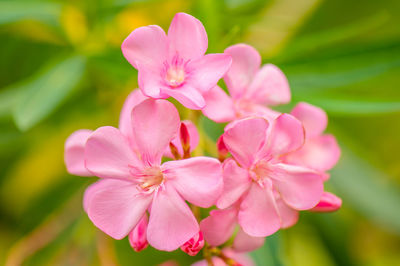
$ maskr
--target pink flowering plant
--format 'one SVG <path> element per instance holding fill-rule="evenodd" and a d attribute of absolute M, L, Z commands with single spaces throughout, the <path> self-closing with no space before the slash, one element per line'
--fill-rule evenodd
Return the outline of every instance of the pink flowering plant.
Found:
<path fill-rule="evenodd" d="M 159 27 L 152 25 L 134 30 L 122 43 L 122 53 L 130 64 L 138 70 L 139 89 L 133 90 L 124 103 L 120 116 L 118 128 L 106 126 L 93 130 L 77 130 L 65 142 L 65 163 L 69 173 L 82 176 L 95 176 L 100 178 L 86 189 L 83 199 L 83 208 L 94 225 L 114 239 L 127 238 L 134 251 L 138 252 L 150 246 L 163 251 L 181 250 L 193 257 L 202 250 L 203 259 L 193 265 L 254 265 L 247 253 L 261 247 L 268 236 L 297 223 L 300 211 L 324 212 L 336 211 L 341 205 L 341 199 L 331 193 L 324 191 L 324 183 L 329 177 L 328 171 L 336 164 L 341 153 L 334 136 L 323 133 L 327 125 L 327 114 L 321 109 L 306 103 L 298 103 L 289 115 L 270 108 L 275 105 L 289 103 L 291 98 L 289 84 L 283 72 L 276 66 L 269 64 L 261 66 L 261 57 L 255 49 L 245 44 L 233 45 L 220 54 L 205 54 L 208 46 L 207 35 L 201 22 L 188 14 L 179 13 L 173 18 L 167 34 Z M 211 145 L 202 141 L 202 129 L 198 130 L 198 117 L 202 113 L 213 121 L 226 124 L 224 132 L 215 144 L 215 158 L 207 156 L 192 156 L 203 154 L 201 145 Z M 174 98 L 193 113 L 195 120 L 181 120 L 178 110 L 167 98 Z M 225 81 L 229 94 L 216 84 L 221 78 Z"/>

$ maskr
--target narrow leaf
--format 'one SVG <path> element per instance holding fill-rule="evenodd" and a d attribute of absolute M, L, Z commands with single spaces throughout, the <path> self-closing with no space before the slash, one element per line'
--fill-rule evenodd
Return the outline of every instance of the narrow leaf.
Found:
<path fill-rule="evenodd" d="M 18 103 L 13 113 L 15 122 L 20 130 L 26 130 L 32 127 L 49 115 L 68 95 L 81 79 L 83 75 L 85 64 L 85 60 L 79 56 L 66 59 L 60 62 L 49 69 L 23 86 L 25 91 Z"/>

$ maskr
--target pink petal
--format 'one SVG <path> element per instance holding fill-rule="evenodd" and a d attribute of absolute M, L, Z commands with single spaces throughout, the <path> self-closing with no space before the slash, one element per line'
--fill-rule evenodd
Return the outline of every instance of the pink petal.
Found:
<path fill-rule="evenodd" d="M 334 136 L 330 135 L 322 135 L 307 140 L 302 148 L 292 153 L 288 154 L 285 158 L 285 162 L 292 164 L 303 166 L 319 171 L 323 172 L 331 169 L 338 161 L 340 157 L 341 152 L 336 140 Z"/>
<path fill-rule="evenodd" d="M 226 209 L 222 210 L 212 210 L 207 218 L 203 219 L 200 223 L 200 227 L 204 237 L 207 242 L 212 246 L 218 246 L 226 242 L 232 235 L 236 224 L 236 220 L 237 212 L 236 207 Z"/>
<path fill-rule="evenodd" d="M 167 54 L 168 48 L 167 41 L 167 37 L 164 31 L 160 27 L 155 25 L 136 28 L 124 41 L 121 46 L 122 52 L 124 56 L 130 64 L 136 68 L 138 68 L 138 63 L 149 68 L 160 65 L 167 59 Z"/>
<path fill-rule="evenodd" d="M 160 165 L 162 155 L 169 145 L 169 142 L 177 135 L 180 124 L 180 120 L 178 112 L 172 103 L 165 100 L 153 100 L 149 99 L 144 101 L 133 109 L 132 114 L 133 131 L 136 142 L 141 154 L 143 162 L 147 165 Z"/>
<path fill-rule="evenodd" d="M 244 198 L 240 206 L 238 217 L 239 223 L 244 232 L 255 237 L 264 237 L 275 233 L 280 227 L 281 223 L 271 186 L 269 187 L 261 188 L 257 183 L 253 183 L 248 193 Z"/>
<path fill-rule="evenodd" d="M 224 255 L 234 260 L 238 265 L 245 266 L 254 266 L 254 263 L 251 258 L 247 253 L 240 253 L 236 252 L 232 249 L 228 248 L 224 248 L 222 251 Z"/>
<path fill-rule="evenodd" d="M 186 120 L 181 122 L 181 123 L 185 124 L 186 128 L 188 129 L 190 145 L 190 151 L 192 152 L 197 146 L 199 142 L 199 134 L 195 125 L 189 120 Z M 179 129 L 179 136 L 177 136 L 171 141 L 178 150 L 179 154 L 183 157 L 183 150 L 181 142 L 181 132 Z M 171 155 L 170 149 L 167 149 L 167 150 L 164 154 L 165 157 L 173 158 L 172 153 Z"/>
<path fill-rule="evenodd" d="M 164 94 L 170 96 L 174 98 L 178 101 L 184 106 L 189 109 L 198 110 L 202 109 L 205 105 L 205 101 L 204 98 L 199 91 L 195 88 L 188 84 L 186 84 L 181 87 L 172 89 L 168 88 L 163 88 L 160 92 Z"/>
<path fill-rule="evenodd" d="M 226 83 L 230 93 L 234 99 L 237 99 L 244 95 L 247 88 L 250 84 L 253 78 L 260 66 L 261 62 L 261 58 L 259 53 L 251 46 L 244 44 L 237 44 L 227 48 L 224 52 L 232 56 L 232 66 L 226 74 L 224 78 L 225 83 Z"/>
<path fill-rule="evenodd" d="M 195 59 L 204 55 L 207 49 L 208 45 L 208 41 L 207 34 L 202 24 L 199 20 L 188 14 L 184 13 L 177 13 L 174 17 L 168 31 L 169 51 L 171 57 L 177 54 L 182 58 L 186 60 L 191 59 Z"/>
<path fill-rule="evenodd" d="M 274 156 L 280 156 L 296 150 L 300 148 L 304 143 L 304 129 L 300 121 L 288 114 L 282 114 L 272 123 L 268 138 L 268 143 L 263 148 L 263 150 L 260 154 L 260 156 L 264 156 L 269 153 Z"/>
<path fill-rule="evenodd" d="M 203 114 L 212 120 L 218 123 L 227 122 L 234 120 L 236 116 L 235 111 L 234 104 L 232 100 L 219 86 L 216 86 L 204 94 L 203 93 L 206 103 L 205 107 L 202 110 Z"/>
<path fill-rule="evenodd" d="M 262 117 L 266 119 L 270 122 L 272 122 L 282 113 L 280 113 L 269 108 L 265 106 L 258 104 L 245 100 L 240 100 L 235 102 L 236 111 L 236 115 L 240 118 L 243 118 L 255 116 Z"/>
<path fill-rule="evenodd" d="M 255 76 L 253 80 L 246 93 L 245 98 L 259 104 L 276 105 L 288 103 L 290 102 L 291 96 L 289 85 L 287 80 L 283 72 L 276 66 L 271 64 L 267 64 L 260 69 Z"/>
<path fill-rule="evenodd" d="M 328 120 L 326 113 L 320 108 L 304 102 L 299 102 L 290 113 L 302 122 L 306 132 L 306 137 L 307 139 L 321 135 L 327 126 Z"/>
<path fill-rule="evenodd" d="M 254 237 L 247 234 L 241 229 L 240 228 L 236 236 L 233 244 L 233 248 L 235 251 L 242 252 L 249 252 L 257 249 L 264 245 L 265 239 L 265 237 Z"/>
<path fill-rule="evenodd" d="M 237 121 L 230 126 L 228 125 L 226 130 L 223 136 L 224 142 L 226 146 L 233 156 L 238 162 L 241 166 L 246 167 L 250 167 L 254 161 L 257 154 L 260 149 L 264 143 L 266 138 L 266 132 L 268 128 L 269 124 L 265 119 L 259 118 L 250 118 Z"/>
<path fill-rule="evenodd" d="M 318 203 L 323 193 L 323 181 L 321 175 L 307 168 L 285 164 L 275 164 L 270 174 L 270 175 L 282 198 L 288 206 L 297 210 L 305 210 L 310 209 Z"/>
<path fill-rule="evenodd" d="M 64 159 L 65 163 L 68 173 L 75 175 L 84 176 L 92 176 L 93 174 L 89 172 L 85 166 L 84 157 L 85 144 L 92 131 L 84 129 L 76 131 L 70 135 L 67 139 L 65 143 L 64 152 Z"/>
<path fill-rule="evenodd" d="M 150 245 L 159 250 L 170 251 L 177 249 L 199 232 L 199 226 L 193 214 L 190 209 L 184 201 L 178 194 L 172 186 L 165 184 L 165 188 L 160 188 L 155 194 L 151 208 L 150 219 L 147 234 L 147 238 Z"/>
<path fill-rule="evenodd" d="M 146 212 L 142 217 L 138 223 L 134 228 L 129 234 L 128 238 L 131 246 L 136 252 L 138 252 L 147 248 L 148 244 L 146 234 L 147 234 L 148 218 Z"/>
<path fill-rule="evenodd" d="M 130 179 L 132 175 L 131 176 L 132 167 L 141 167 L 141 163 L 132 150 L 127 139 L 122 134 L 118 129 L 108 126 L 101 127 L 92 133 L 86 142 L 85 155 L 86 168 L 95 175 L 103 178 Z"/>
<path fill-rule="evenodd" d="M 278 198 L 276 198 L 276 202 L 279 214 L 280 215 L 282 224 L 281 223 L 281 228 L 284 229 L 288 228 L 296 224 L 299 218 L 299 213 L 298 211 L 291 208 L 278 196 Z"/>
<path fill-rule="evenodd" d="M 221 165 L 219 161 L 213 158 L 203 157 L 196 157 L 187 159 L 167 162 L 162 165 L 163 172 L 166 178 L 174 187 L 184 199 L 195 205 L 205 208 L 207 208 L 214 204 L 220 195 L 222 188 L 222 174 Z"/>
<path fill-rule="evenodd" d="M 223 190 L 221 195 L 217 203 L 217 207 L 221 209 L 227 208 L 233 204 L 250 188 L 251 182 L 249 175 L 247 170 L 242 168 L 238 166 L 234 160 L 228 158 L 223 164 L 223 176 L 224 180 L 223 185 Z"/>
<path fill-rule="evenodd" d="M 230 56 L 226 54 L 208 54 L 203 56 L 196 60 L 190 61 L 187 67 L 189 70 L 189 74 L 187 82 L 192 86 L 197 89 L 201 92 L 204 93 L 216 86 L 218 81 L 223 77 L 228 70 L 231 65 L 232 60 Z"/>
<path fill-rule="evenodd" d="M 139 89 L 136 89 L 130 93 L 125 101 L 120 114 L 119 125 L 119 129 L 124 136 L 128 139 L 134 149 L 136 148 L 136 144 L 135 144 L 133 135 L 131 115 L 133 108 L 145 100 L 148 99 Z"/>
<path fill-rule="evenodd" d="M 340 198 L 333 194 L 328 192 L 324 192 L 322 195 L 322 196 L 319 203 L 313 208 L 309 211 L 318 212 L 331 212 L 336 211 L 340 208 L 342 204 L 342 200 Z"/>
<path fill-rule="evenodd" d="M 91 221 L 100 229 L 107 234 L 116 239 L 122 239 L 132 230 L 139 221 L 145 212 L 151 202 L 152 196 L 151 194 L 142 194 L 138 192 L 134 183 L 124 181 L 105 179 L 106 180 L 101 180 L 92 185 L 94 188 L 89 187 L 85 196 L 85 201 L 84 205 Z"/>
<path fill-rule="evenodd" d="M 227 264 L 220 258 L 215 256 L 211 258 L 213 266 L 227 266 Z M 197 262 L 196 262 L 190 266 L 209 266 L 207 260 L 201 260 Z"/>
<path fill-rule="evenodd" d="M 152 68 L 146 68 L 145 66 L 139 63 L 137 64 L 138 72 L 138 81 L 139 87 L 143 94 L 146 96 L 157 99 L 167 98 L 168 95 L 163 94 L 161 90 L 168 87 L 162 77 L 161 73 L 161 69 L 156 67 Z"/>

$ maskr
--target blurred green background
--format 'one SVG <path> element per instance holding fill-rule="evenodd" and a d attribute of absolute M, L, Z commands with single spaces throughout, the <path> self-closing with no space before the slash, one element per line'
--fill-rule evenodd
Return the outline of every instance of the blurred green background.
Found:
<path fill-rule="evenodd" d="M 63 164 L 63 144 L 69 134 L 80 128 L 94 129 L 105 124 L 117 126 L 119 112 L 125 97 L 137 86 L 137 72 L 123 57 L 119 47 L 123 39 L 136 27 L 157 23 L 167 30 L 174 13 L 182 11 L 192 14 L 204 23 L 209 37 L 209 52 L 221 52 L 229 45 L 242 42 L 255 46 L 263 56 L 263 62 L 277 64 L 288 75 L 293 95 L 293 104 L 279 108 L 287 112 L 297 101 L 306 101 L 324 108 L 330 119 L 328 131 L 336 135 L 342 149 L 342 157 L 326 187 L 343 198 L 343 209 L 333 214 L 302 213 L 298 225 L 267 238 L 265 246 L 251 255 L 258 265 L 297 265 L 301 266 L 342 265 L 400 265 L 400 0 L 270 0 L 192 0 L 152 1 L 138 0 L 0 1 L 0 264 L 17 265 L 155 265 L 171 259 L 184 266 L 200 258 L 192 258 L 180 251 L 169 253 L 148 249 L 140 253 L 132 251 L 127 240 L 115 241 L 98 231 L 83 212 L 81 201 L 84 189 L 96 179 L 68 175 Z M 201 119 L 207 141 L 214 140 L 223 128 L 206 119 Z"/>

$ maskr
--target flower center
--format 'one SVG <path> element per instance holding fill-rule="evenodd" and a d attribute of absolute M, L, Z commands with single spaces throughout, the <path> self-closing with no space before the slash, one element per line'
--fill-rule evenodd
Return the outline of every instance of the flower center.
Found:
<path fill-rule="evenodd" d="M 266 161 L 260 161 L 250 169 L 250 175 L 254 182 L 255 182 L 263 186 L 264 183 L 266 182 L 270 182 L 270 180 L 269 176 L 271 171 L 269 167 L 269 163 Z"/>
<path fill-rule="evenodd" d="M 156 189 L 163 183 L 164 179 L 163 173 L 159 167 L 149 167 L 144 170 L 140 177 L 139 186 L 142 190 L 146 192 L 153 191 Z"/>
<path fill-rule="evenodd" d="M 178 66 L 174 65 L 168 68 L 165 79 L 166 79 L 167 83 L 172 87 L 177 87 L 179 86 L 184 82 L 185 78 L 185 72 L 183 67 L 182 66 Z"/>

